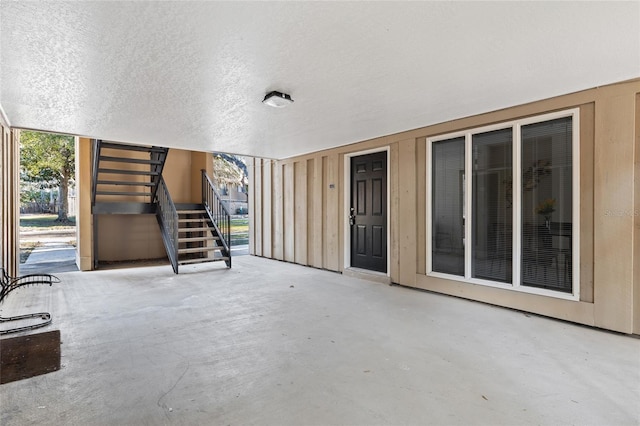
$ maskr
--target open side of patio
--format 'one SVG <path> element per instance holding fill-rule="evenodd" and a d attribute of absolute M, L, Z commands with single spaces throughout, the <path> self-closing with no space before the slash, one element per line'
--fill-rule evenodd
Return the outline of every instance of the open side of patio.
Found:
<path fill-rule="evenodd" d="M 53 315 L 53 323 L 40 331 L 61 330 L 61 370 L 0 386 L 0 421 L 3 425 L 54 424 L 325 424 L 639 424 L 640 414 L 640 339 L 456 298 L 372 282 L 312 268 L 245 255 L 236 259 L 232 269 L 211 265 L 188 266 L 176 276 L 169 265 L 58 274 L 63 283 L 53 287 L 27 288 L 15 292 L 0 309 L 2 317 L 46 309 Z"/>

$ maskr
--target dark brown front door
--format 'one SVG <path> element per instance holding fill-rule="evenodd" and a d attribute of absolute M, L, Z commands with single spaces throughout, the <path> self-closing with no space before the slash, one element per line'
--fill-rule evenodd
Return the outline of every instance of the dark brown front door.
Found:
<path fill-rule="evenodd" d="M 350 217 L 351 239 L 351 266 L 381 272 L 387 272 L 387 216 L 387 151 L 355 157 L 351 158 L 351 204 Z"/>

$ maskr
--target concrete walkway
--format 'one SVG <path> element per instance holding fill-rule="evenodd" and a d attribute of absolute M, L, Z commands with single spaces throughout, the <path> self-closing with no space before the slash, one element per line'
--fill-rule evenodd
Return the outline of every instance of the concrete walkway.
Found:
<path fill-rule="evenodd" d="M 72 244 L 75 239 L 75 231 L 39 231 L 37 232 L 21 232 L 20 236 L 22 242 L 38 242 L 41 244 L 33 250 L 24 264 L 20 264 L 19 273 L 22 275 L 33 273 L 47 273 L 54 274 L 65 272 L 78 271 L 76 264 L 76 253 L 75 248 Z"/>
<path fill-rule="evenodd" d="M 325 271 L 249 256 L 240 256 L 231 271 L 218 264 L 190 265 L 174 276 L 169 265 L 163 266 L 58 274 L 63 282 L 57 286 L 25 289 L 0 307 L 2 316 L 37 310 L 52 312 L 53 324 L 40 331 L 62 330 L 62 369 L 56 372 L 0 386 L 0 425 L 129 425 L 148 424 L 209 425 L 471 425 L 636 425 L 640 423 L 640 339 L 611 333 L 469 301 L 403 288 L 373 283 Z"/>

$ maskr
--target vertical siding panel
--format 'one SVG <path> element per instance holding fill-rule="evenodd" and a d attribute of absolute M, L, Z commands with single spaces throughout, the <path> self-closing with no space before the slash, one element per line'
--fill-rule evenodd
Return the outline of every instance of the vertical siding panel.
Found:
<path fill-rule="evenodd" d="M 272 220 L 272 248 L 273 246 L 272 257 L 275 259 L 280 260 L 284 260 L 284 255 L 283 216 L 283 166 L 280 162 L 274 161 L 272 169 L 272 209 L 273 213 Z"/>
<path fill-rule="evenodd" d="M 328 158 L 323 155 L 322 160 L 322 175 L 321 179 L 322 185 L 321 189 L 322 191 L 322 201 L 321 205 L 322 223 L 322 243 L 321 247 L 322 253 L 322 263 L 321 267 L 326 269 L 327 261 L 327 249 L 326 245 L 328 240 L 327 235 L 327 200 L 328 185 L 327 180 Z"/>
<path fill-rule="evenodd" d="M 294 203 L 295 209 L 294 216 L 295 240 L 294 244 L 295 256 L 294 261 L 299 264 L 308 265 L 307 250 L 307 161 L 300 161 L 295 163 L 294 168 L 295 181 L 294 192 Z"/>
<path fill-rule="evenodd" d="M 318 268 L 322 268 L 323 264 L 323 191 L 322 177 L 323 173 L 323 157 L 318 157 L 307 160 L 307 177 L 308 207 L 307 212 L 308 221 L 307 225 L 308 243 L 307 241 L 309 265 Z"/>
<path fill-rule="evenodd" d="M 593 256 L 594 244 L 593 235 L 594 213 L 594 123 L 595 112 L 594 104 L 592 103 L 580 107 L 580 285 L 580 301 L 594 302 L 593 279 Z"/>
<path fill-rule="evenodd" d="M 390 255 L 390 277 L 392 282 L 400 283 L 399 268 L 399 256 L 400 258 L 399 247 L 400 243 L 399 224 L 400 217 L 399 212 L 399 154 L 398 143 L 393 143 L 390 148 L 390 161 L 389 180 L 388 185 L 390 185 L 390 242 L 391 246 Z"/>
<path fill-rule="evenodd" d="M 603 97 L 596 102 L 596 122 L 594 188 L 594 205 L 595 209 L 594 234 L 595 245 L 594 254 L 594 276 L 595 326 L 631 334 L 633 327 L 633 282 L 633 231 L 633 197 L 635 98 L 631 93 L 620 96 Z"/>
<path fill-rule="evenodd" d="M 323 210 L 324 216 L 324 268 L 335 271 L 339 270 L 338 221 L 339 214 L 338 167 L 338 154 L 332 154 L 324 158 L 323 198 L 324 202 Z"/>
<path fill-rule="evenodd" d="M 76 138 L 76 159 L 75 164 L 76 186 L 76 234 L 77 238 L 76 261 L 78 268 L 82 271 L 88 271 L 94 269 L 93 258 L 93 250 L 94 246 L 93 241 L 93 218 L 91 212 L 91 195 L 92 177 L 91 173 L 92 161 L 92 143 L 91 139 L 85 138 Z"/>
<path fill-rule="evenodd" d="M 398 212 L 399 216 L 398 227 L 399 256 L 398 263 L 399 265 L 398 282 L 404 285 L 415 286 L 417 265 L 416 262 L 416 224 L 417 220 L 416 213 L 416 139 L 411 139 L 398 142 L 398 161 L 399 165 L 398 172 Z"/>
<path fill-rule="evenodd" d="M 255 185 L 255 158 L 246 158 L 246 162 L 249 176 L 248 177 L 248 183 L 250 190 L 248 193 L 248 200 L 249 238 L 249 243 L 248 250 L 250 255 L 255 255 Z"/>
<path fill-rule="evenodd" d="M 262 248 L 262 255 L 268 258 L 272 257 L 272 211 L 273 213 L 272 204 L 272 160 L 263 160 L 262 181 L 263 188 L 262 189 L 262 216 L 262 237 L 263 241 Z"/>
<path fill-rule="evenodd" d="M 19 137 L 19 130 L 11 130 L 9 133 L 9 156 L 8 161 L 5 166 L 9 165 L 6 184 L 8 191 L 8 196 L 6 200 L 6 207 L 9 213 L 7 224 L 8 231 L 7 235 L 8 239 L 6 249 L 7 249 L 8 261 L 6 265 L 8 274 L 15 276 L 19 274 L 19 174 L 20 160 Z"/>
<path fill-rule="evenodd" d="M 344 232 L 345 232 L 344 225 L 345 215 L 348 216 L 348 213 L 345 212 L 344 197 L 344 178 L 345 180 L 344 171 L 344 154 L 339 154 L 336 161 L 337 179 L 336 183 L 337 201 L 338 201 L 336 211 L 337 235 L 337 262 L 338 260 L 337 269 L 339 271 L 344 271 L 344 259 L 345 255 Z"/>
<path fill-rule="evenodd" d="M 7 267 L 7 248 L 5 244 L 6 238 L 6 205 L 5 190 L 4 190 L 6 178 L 5 173 L 5 155 L 7 150 L 9 130 L 0 122 L 0 202 L 0 267 Z"/>
<path fill-rule="evenodd" d="M 6 244 L 7 238 L 7 201 L 5 189 L 6 175 L 6 156 L 8 148 L 9 133 L 9 129 L 0 123 L 0 195 L 0 267 L 8 268 L 8 248 Z"/>
<path fill-rule="evenodd" d="M 426 139 L 422 138 L 417 141 L 416 148 L 416 205 L 417 217 L 416 227 L 417 235 L 416 250 L 417 274 L 426 274 L 426 168 Z"/>
<path fill-rule="evenodd" d="M 295 183 L 294 171 L 295 163 L 290 162 L 283 165 L 283 220 L 284 254 L 284 260 L 288 262 L 294 262 L 295 260 L 295 205 L 294 199 Z"/>
<path fill-rule="evenodd" d="M 263 201 L 263 174 L 262 159 L 256 158 L 254 161 L 253 182 L 254 182 L 253 186 L 250 186 L 249 191 L 255 195 L 253 196 L 254 204 L 253 213 L 255 217 L 253 222 L 254 230 L 255 231 L 251 232 L 254 237 L 254 254 L 257 256 L 262 256 L 263 252 L 262 248 L 263 244 L 263 214 L 264 210 Z"/>
<path fill-rule="evenodd" d="M 306 185 L 307 197 L 307 219 L 306 238 L 308 265 L 317 267 L 315 260 L 315 242 L 317 238 L 315 230 L 317 219 L 315 202 L 316 196 L 314 192 L 315 176 L 315 159 L 309 159 L 306 161 L 307 177 Z"/>
<path fill-rule="evenodd" d="M 16 275 L 16 271 L 12 269 L 12 242 L 10 237 L 12 228 L 11 217 L 11 193 L 10 189 L 12 178 L 11 171 L 12 133 L 9 128 L 3 128 L 3 137 L 2 156 L 0 159 L 2 170 L 2 183 L 0 196 L 2 197 L 2 207 L 1 211 L 2 217 L 2 233 L 1 237 L 2 251 L 3 256 L 2 261 L 2 265 L 10 275 Z"/>
<path fill-rule="evenodd" d="M 12 208 L 13 218 L 12 227 L 14 243 L 13 245 L 14 249 L 13 264 L 14 271 L 19 272 L 20 245 L 19 243 L 20 235 L 19 237 L 20 203 L 20 181 L 19 177 L 20 169 L 20 148 L 19 144 L 20 132 L 19 130 L 13 130 L 13 139 L 14 159 L 13 168 L 14 166 L 13 175 L 13 195 L 12 200 L 13 204 Z"/>

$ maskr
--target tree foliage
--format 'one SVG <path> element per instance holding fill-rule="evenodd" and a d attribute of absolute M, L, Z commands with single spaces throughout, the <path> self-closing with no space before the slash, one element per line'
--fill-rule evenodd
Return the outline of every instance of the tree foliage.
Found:
<path fill-rule="evenodd" d="M 58 213 L 58 221 L 64 222 L 68 221 L 68 205 L 67 196 L 69 187 L 73 182 L 75 170 L 75 144 L 74 137 L 63 135 L 30 131 L 22 131 L 20 135 L 21 161 L 22 172 L 26 180 L 37 183 L 42 187 L 60 187 L 60 205 Z"/>
<path fill-rule="evenodd" d="M 244 182 L 244 174 L 242 169 L 234 162 L 229 160 L 228 155 L 214 154 L 214 179 L 218 185 L 226 186 L 238 185 L 242 186 Z"/>

